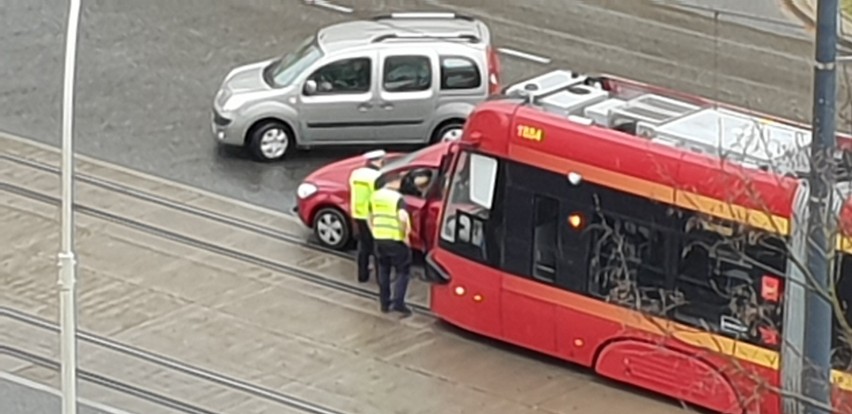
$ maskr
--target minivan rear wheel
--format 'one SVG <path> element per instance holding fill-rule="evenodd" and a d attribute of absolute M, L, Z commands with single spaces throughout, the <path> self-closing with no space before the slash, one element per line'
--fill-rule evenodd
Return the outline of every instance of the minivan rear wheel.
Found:
<path fill-rule="evenodd" d="M 288 152 L 293 142 L 293 137 L 292 130 L 283 122 L 272 120 L 260 122 L 249 132 L 248 148 L 253 157 L 258 160 L 268 162 L 277 160 L 283 158 Z"/>
<path fill-rule="evenodd" d="M 431 138 L 431 143 L 447 142 L 452 141 L 457 141 L 461 139 L 464 121 L 453 120 L 445 123 L 436 128 Z"/>

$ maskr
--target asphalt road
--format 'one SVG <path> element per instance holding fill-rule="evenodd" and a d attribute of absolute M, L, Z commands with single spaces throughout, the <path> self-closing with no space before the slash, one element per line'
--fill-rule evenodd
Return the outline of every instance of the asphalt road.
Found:
<path fill-rule="evenodd" d="M 783 6 L 784 0 L 751 0 L 747 1 L 737 0 L 653 0 L 658 4 L 679 7 L 683 10 L 711 18 L 717 18 L 722 21 L 758 28 L 761 30 L 786 36 L 792 36 L 812 40 L 813 32 L 806 29 L 803 23 L 795 19 L 791 19 L 792 13 Z"/>
<path fill-rule="evenodd" d="M 717 26 L 703 16 L 653 4 L 653 0 L 529 0 L 522 2 L 503 0 L 342 0 L 334 3 L 355 8 L 351 15 L 306 5 L 296 0 L 147 0 L 143 2 L 112 2 L 85 0 L 79 56 L 76 135 L 78 152 L 272 208 L 289 209 L 293 192 L 300 179 L 319 165 L 354 152 L 325 150 L 301 153 L 280 164 L 257 164 L 238 151 L 222 151 L 209 136 L 209 111 L 214 91 L 230 67 L 280 54 L 319 27 L 334 22 L 389 10 L 453 9 L 483 17 L 493 28 L 497 45 L 551 58 L 548 66 L 504 56 L 505 80 L 510 81 L 560 66 L 585 71 L 604 71 L 702 94 L 776 114 L 807 120 L 810 97 L 810 42 L 749 29 L 724 21 Z M 5 0 L 2 10 L 6 18 L 0 34 L 0 129 L 57 145 L 60 137 L 61 85 L 65 9 L 45 0 Z"/>

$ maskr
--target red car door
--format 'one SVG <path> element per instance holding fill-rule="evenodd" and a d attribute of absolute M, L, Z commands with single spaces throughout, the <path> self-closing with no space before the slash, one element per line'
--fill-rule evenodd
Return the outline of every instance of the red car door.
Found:
<path fill-rule="evenodd" d="M 427 204 L 425 200 L 419 197 L 409 195 L 405 195 L 404 198 L 405 205 L 411 221 L 411 231 L 410 235 L 411 247 L 422 252 L 424 247 L 424 242 L 423 238 L 424 234 L 424 217 L 425 219 L 424 212 L 426 204 Z"/>

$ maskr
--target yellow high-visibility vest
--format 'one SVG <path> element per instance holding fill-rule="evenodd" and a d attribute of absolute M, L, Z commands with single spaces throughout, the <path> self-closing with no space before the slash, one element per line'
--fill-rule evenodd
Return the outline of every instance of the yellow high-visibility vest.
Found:
<path fill-rule="evenodd" d="M 360 167 L 352 172 L 349 179 L 350 193 L 350 208 L 352 219 L 367 220 L 369 217 L 369 209 L 370 199 L 374 191 L 375 182 L 380 174 L 378 170 L 367 167 Z"/>
<path fill-rule="evenodd" d="M 374 239 L 379 240 L 404 241 L 406 237 L 407 229 L 399 217 L 398 210 L 399 201 L 403 197 L 400 193 L 394 190 L 383 188 L 373 193 L 370 203 L 371 213 L 371 230 Z"/>

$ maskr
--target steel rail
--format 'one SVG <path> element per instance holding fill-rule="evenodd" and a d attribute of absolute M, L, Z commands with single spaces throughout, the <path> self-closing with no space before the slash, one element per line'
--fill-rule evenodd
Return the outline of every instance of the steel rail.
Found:
<path fill-rule="evenodd" d="M 152 363 L 156 365 L 216 384 L 275 402 L 285 406 L 313 414 L 346 414 L 340 411 L 290 395 L 259 386 L 236 378 L 205 369 L 190 365 L 170 357 L 131 346 L 106 337 L 79 330 L 77 334 L 78 340 L 95 345 L 102 348 Z M 17 310 L 6 307 L 0 307 L 0 316 L 41 329 L 57 333 L 60 329 L 58 325 L 42 318 Z M 5 349 L 0 346 L 0 350 Z"/>
<path fill-rule="evenodd" d="M 86 381 L 136 397 L 145 401 L 153 403 L 173 409 L 188 414 L 217 414 L 216 412 L 205 409 L 201 407 L 180 401 L 176 399 L 98 374 L 89 371 L 77 369 L 77 377 L 82 380 Z M 0 354 L 9 356 L 32 364 L 38 366 L 56 371 L 60 371 L 60 363 L 56 361 L 28 352 L 18 348 L 0 344 Z"/>
<path fill-rule="evenodd" d="M 153 204 L 214 221 L 277 240 L 299 245 L 306 248 L 348 259 L 354 259 L 354 255 L 325 247 L 305 240 L 300 236 L 278 230 L 253 223 L 247 220 L 229 216 L 203 208 L 189 205 L 113 182 L 77 172 L 75 179 L 83 183 L 148 202 Z M 60 175 L 60 169 L 52 165 L 17 156 L 5 154 L 0 154 L 0 159 L 55 175 Z"/>
<path fill-rule="evenodd" d="M 368 289 L 351 285 L 345 282 L 326 277 L 318 273 L 305 270 L 289 264 L 273 261 L 244 252 L 221 246 L 159 227 L 124 217 L 96 208 L 75 204 L 75 210 L 80 213 L 189 246 L 251 264 L 295 277 L 308 282 L 328 288 L 366 298 L 377 299 L 379 294 Z M 57 197 L 51 196 L 16 185 L 5 182 L 0 182 L 0 191 L 4 191 L 47 204 L 58 205 L 60 201 Z M 415 312 L 427 316 L 434 316 L 432 312 L 424 305 L 408 302 L 408 306 Z"/>

